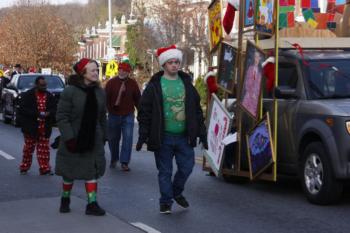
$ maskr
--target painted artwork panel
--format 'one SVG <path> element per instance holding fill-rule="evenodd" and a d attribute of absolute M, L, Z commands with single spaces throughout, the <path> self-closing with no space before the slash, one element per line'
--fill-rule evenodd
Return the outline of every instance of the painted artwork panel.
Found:
<path fill-rule="evenodd" d="M 262 80 L 262 64 L 265 59 L 265 54 L 252 43 L 253 42 L 248 41 L 247 45 L 245 66 L 243 84 L 241 92 L 241 103 L 242 108 L 250 114 L 254 118 L 258 118 L 258 108 L 260 100 L 260 96 Z"/>
<path fill-rule="evenodd" d="M 210 36 L 209 34 L 210 40 L 210 46 L 211 50 L 214 50 L 219 44 L 223 36 L 223 31 L 221 21 L 221 2 L 220 0 L 216 0 L 212 2 L 208 8 L 209 26 L 209 30 Z"/>
<path fill-rule="evenodd" d="M 228 92 L 232 93 L 234 85 L 234 80 L 235 68 L 237 56 L 237 49 L 226 43 L 221 43 L 220 51 L 220 55 L 218 73 L 218 78 L 217 83 L 218 81 L 219 86 Z"/>
<path fill-rule="evenodd" d="M 256 0 L 243 0 L 245 1 L 244 8 L 244 26 L 246 27 L 254 25 L 255 8 L 256 4 Z"/>
<path fill-rule="evenodd" d="M 250 172 L 251 174 L 251 179 L 253 179 L 260 174 L 274 162 L 273 149 L 272 139 L 270 134 L 269 117 L 265 117 L 248 135 L 247 138 L 248 152 Z"/>
<path fill-rule="evenodd" d="M 205 154 L 211 167 L 216 174 L 218 174 L 221 167 L 223 156 L 224 149 L 225 145 L 222 143 L 223 139 L 227 136 L 230 130 L 231 125 L 232 117 L 227 111 L 215 94 L 212 94 L 211 105 L 209 117 L 209 123 L 207 127 L 208 129 L 207 134 L 208 146 L 208 150 L 205 151 Z"/>
<path fill-rule="evenodd" d="M 257 11 L 258 9 L 258 11 L 256 15 L 256 29 L 259 31 L 270 33 L 272 34 L 274 29 L 274 16 L 275 12 L 274 7 L 274 0 L 266 0 L 264 1 L 258 1 Z M 284 0 L 282 1 L 287 1 L 288 4 L 288 0 Z"/>

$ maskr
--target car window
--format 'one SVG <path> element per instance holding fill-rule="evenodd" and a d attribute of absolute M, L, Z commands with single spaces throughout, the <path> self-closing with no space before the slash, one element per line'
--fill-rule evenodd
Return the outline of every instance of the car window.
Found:
<path fill-rule="evenodd" d="M 287 86 L 291 88 L 295 88 L 297 87 L 298 75 L 297 68 L 295 64 L 291 63 L 279 63 L 278 72 L 278 86 Z M 263 94 L 264 98 L 272 98 L 272 92 L 267 91 L 267 87 L 266 82 L 267 84 L 266 76 L 264 80 L 265 83 L 264 88 L 264 92 Z"/>
<path fill-rule="evenodd" d="M 278 86 L 287 86 L 291 88 L 296 88 L 297 86 L 298 75 L 296 66 L 295 64 L 287 63 L 280 63 L 278 71 L 279 77 L 278 82 Z"/>
<path fill-rule="evenodd" d="M 33 88 L 35 85 L 35 79 L 39 76 L 37 75 L 23 75 L 19 77 L 18 85 L 18 89 L 21 90 L 27 90 Z M 47 83 L 47 88 L 50 89 L 55 89 L 64 88 L 64 85 L 60 78 L 57 76 L 44 76 Z"/>
<path fill-rule="evenodd" d="M 317 62 L 312 62 L 307 74 L 309 90 L 310 88 L 309 94 L 312 99 L 339 98 L 350 98 L 350 61 L 344 61 L 340 60 L 338 61 L 329 61 L 323 63 Z"/>

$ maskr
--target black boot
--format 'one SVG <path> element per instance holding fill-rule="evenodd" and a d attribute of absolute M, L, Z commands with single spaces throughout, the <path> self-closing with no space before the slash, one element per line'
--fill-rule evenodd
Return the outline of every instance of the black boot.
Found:
<path fill-rule="evenodd" d="M 70 198 L 68 197 L 69 198 L 65 197 L 62 197 L 61 199 L 61 203 L 60 210 L 59 208 L 60 213 L 66 213 L 70 212 L 70 208 L 69 206 L 70 202 Z"/>
<path fill-rule="evenodd" d="M 102 216 L 106 214 L 105 210 L 100 207 L 97 202 L 93 202 L 89 203 L 86 207 L 86 215 Z"/>

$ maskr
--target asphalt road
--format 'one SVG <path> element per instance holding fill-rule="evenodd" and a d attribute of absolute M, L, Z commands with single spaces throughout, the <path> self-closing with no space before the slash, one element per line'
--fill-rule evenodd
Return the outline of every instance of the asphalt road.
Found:
<path fill-rule="evenodd" d="M 324 233 L 350 233 L 350 192 L 347 186 L 343 198 L 339 204 L 331 206 L 317 206 L 309 204 L 304 197 L 299 183 L 296 179 L 287 177 L 279 177 L 277 183 L 263 182 L 252 183 L 244 182 L 228 183 L 219 178 L 208 176 L 201 168 L 201 164 L 196 164 L 194 171 L 189 180 L 184 194 L 189 201 L 191 206 L 189 210 L 182 210 L 174 204 L 172 215 L 159 215 L 157 174 L 153 154 L 145 151 L 137 152 L 132 153 L 131 172 L 125 173 L 118 168 L 112 170 L 108 168 L 106 174 L 99 182 L 98 200 L 101 206 L 105 208 L 108 213 L 130 223 L 139 222 L 153 228 L 160 232 L 169 233 L 254 233 L 276 232 L 281 233 L 311 232 Z M 0 122 L 0 204 L 12 201 L 59 197 L 61 190 L 61 178 L 56 176 L 39 176 L 37 162 L 34 155 L 32 168 L 26 176 L 19 175 L 18 165 L 20 164 L 23 139 L 19 129 Z M 76 182 L 72 195 L 85 201 L 86 197 L 83 182 Z M 54 166 L 55 150 L 51 150 L 51 165 Z M 109 161 L 109 152 L 106 146 L 106 156 Z M 196 153 L 200 156 L 200 149 L 196 148 Z M 55 129 L 52 141 L 57 133 Z M 15 159 L 8 159 L 10 155 Z M 7 212 L 0 212 L 2 216 Z"/>

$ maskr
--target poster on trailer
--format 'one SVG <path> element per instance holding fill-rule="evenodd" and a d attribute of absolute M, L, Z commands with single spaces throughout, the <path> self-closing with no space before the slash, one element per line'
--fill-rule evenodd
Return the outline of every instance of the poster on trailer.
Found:
<path fill-rule="evenodd" d="M 212 93 L 212 96 L 209 111 L 207 126 L 208 132 L 207 130 L 208 150 L 204 150 L 204 154 L 209 164 L 213 171 L 217 176 L 219 175 L 223 159 L 224 149 L 223 139 L 227 136 L 230 131 L 233 117 L 225 108 L 216 95 Z"/>

